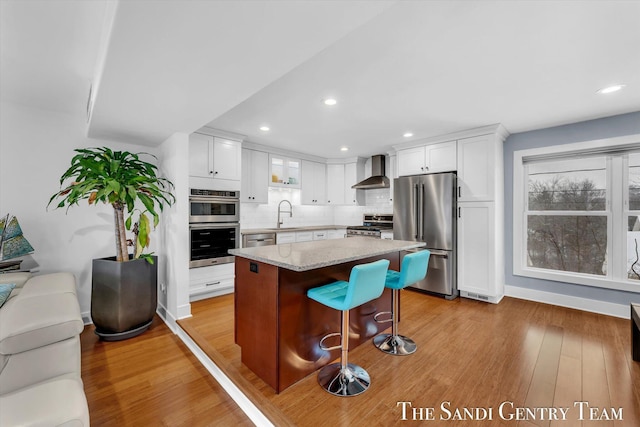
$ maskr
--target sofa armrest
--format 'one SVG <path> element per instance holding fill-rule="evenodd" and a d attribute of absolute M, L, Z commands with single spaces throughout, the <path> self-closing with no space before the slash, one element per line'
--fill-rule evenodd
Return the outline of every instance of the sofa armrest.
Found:
<path fill-rule="evenodd" d="M 5 284 L 12 283 L 16 284 L 16 288 L 20 288 L 32 277 L 31 273 L 25 272 L 17 272 L 13 273 L 6 273 L 0 274 L 0 284 Z"/>

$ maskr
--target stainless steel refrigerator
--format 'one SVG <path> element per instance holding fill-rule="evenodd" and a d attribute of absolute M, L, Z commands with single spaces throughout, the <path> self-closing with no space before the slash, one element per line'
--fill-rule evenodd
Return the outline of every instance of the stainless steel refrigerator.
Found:
<path fill-rule="evenodd" d="M 441 295 L 448 299 L 455 299 L 459 294 L 457 287 L 456 266 L 456 208 L 457 201 L 455 173 L 441 173 L 439 174 L 419 175 L 396 178 L 394 182 L 394 193 L 393 200 L 394 206 L 393 227 L 394 239 L 398 240 L 419 241 L 426 243 L 426 247 L 431 253 L 427 275 L 425 279 L 412 286 L 416 289 Z"/>

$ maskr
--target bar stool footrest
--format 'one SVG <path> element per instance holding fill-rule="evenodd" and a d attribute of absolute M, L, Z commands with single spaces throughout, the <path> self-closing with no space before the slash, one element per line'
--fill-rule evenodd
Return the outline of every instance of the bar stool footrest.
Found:
<path fill-rule="evenodd" d="M 343 368 L 340 363 L 335 363 L 324 366 L 318 373 L 318 381 L 321 387 L 329 393 L 338 396 L 353 396 L 361 394 L 369 388 L 370 384 L 370 377 L 366 370 L 359 366 L 349 363 Z"/>
<path fill-rule="evenodd" d="M 402 335 L 380 334 L 373 338 L 373 344 L 380 350 L 388 354 L 397 355 L 408 355 L 414 353 L 418 347 L 413 340 L 407 337 Z"/>

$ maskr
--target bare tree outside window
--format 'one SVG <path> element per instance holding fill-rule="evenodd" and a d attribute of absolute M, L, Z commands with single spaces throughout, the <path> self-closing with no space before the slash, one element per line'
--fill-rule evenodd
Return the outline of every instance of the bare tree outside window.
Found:
<path fill-rule="evenodd" d="M 528 208 L 527 223 L 527 265 L 531 267 L 598 275 L 602 276 L 607 274 L 607 226 L 606 205 L 606 165 L 604 157 L 595 159 L 567 160 L 547 162 L 529 168 Z M 640 273 L 640 263 L 638 267 Z"/>

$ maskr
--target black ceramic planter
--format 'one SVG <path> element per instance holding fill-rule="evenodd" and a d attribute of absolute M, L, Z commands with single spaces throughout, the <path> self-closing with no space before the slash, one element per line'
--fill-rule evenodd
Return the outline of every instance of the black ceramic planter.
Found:
<path fill-rule="evenodd" d="M 92 320 L 96 328 L 95 333 L 102 339 L 106 341 L 113 341 L 122 340 L 136 336 L 145 331 L 151 324 L 157 308 L 157 257 L 153 256 L 154 264 L 149 263 L 143 259 L 131 260 L 127 262 L 117 262 L 114 257 L 94 259 L 92 266 L 92 281 L 91 314 Z"/>

